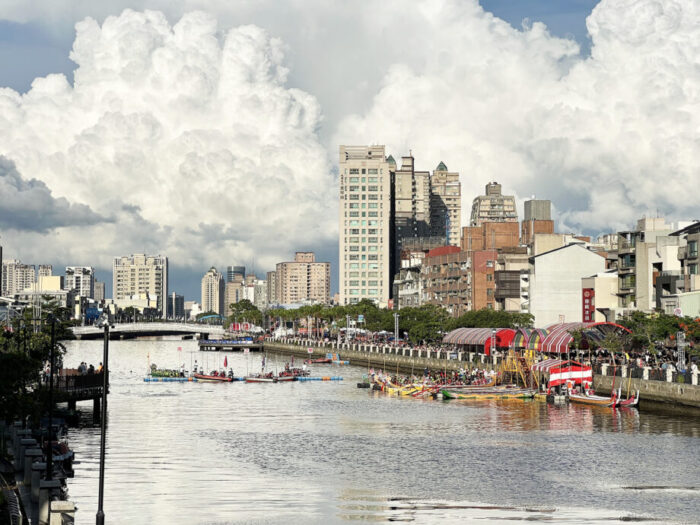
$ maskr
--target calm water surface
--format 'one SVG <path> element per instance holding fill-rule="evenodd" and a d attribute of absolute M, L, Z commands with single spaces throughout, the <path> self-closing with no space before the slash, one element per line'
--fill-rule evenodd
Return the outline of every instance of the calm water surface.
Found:
<path fill-rule="evenodd" d="M 110 342 L 111 390 L 108 413 L 105 512 L 108 523 L 163 524 L 411 522 L 440 523 L 539 521 L 554 523 L 612 523 L 626 521 L 700 523 L 700 419 L 571 405 L 559 407 L 537 402 L 449 402 L 392 398 L 355 387 L 365 370 L 358 367 L 332 367 L 332 374 L 344 376 L 344 382 L 311 382 L 280 384 L 143 383 L 148 359 L 162 367 L 189 367 L 194 358 L 212 368 L 226 356 L 238 376 L 259 368 L 260 355 L 199 353 L 195 341 L 156 340 Z M 100 426 L 86 425 L 69 433 L 79 463 L 69 486 L 70 497 L 79 507 L 76 523 L 94 523 L 97 508 Z M 82 360 L 97 365 L 102 359 L 102 343 L 98 341 L 70 342 L 64 364 L 75 368 Z M 318 365 L 313 375 L 329 375 L 331 367 Z M 92 403 L 80 404 L 89 423 Z"/>

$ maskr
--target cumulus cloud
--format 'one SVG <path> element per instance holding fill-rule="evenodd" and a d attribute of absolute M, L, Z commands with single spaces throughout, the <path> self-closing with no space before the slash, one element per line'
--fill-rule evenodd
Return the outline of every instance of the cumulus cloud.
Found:
<path fill-rule="evenodd" d="M 34 179 L 25 180 L 16 169 L 13 162 L 0 155 L 0 194 L 2 198 L 0 206 L 0 228 L 24 233 L 29 232 L 46 233 L 57 228 L 72 226 L 82 228 L 100 223 L 110 221 L 92 211 L 88 205 L 71 203 L 66 198 L 54 198 L 49 188 L 41 181 Z"/>
<path fill-rule="evenodd" d="M 137 5 L 164 11 L 111 15 L 134 2 L 123 0 L 75 4 L 69 0 L 2 3 L 0 17 L 63 27 L 86 15 L 93 16 L 78 23 L 71 58 L 77 63 L 74 86 L 59 74 L 37 79 L 27 94 L 0 89 L 0 153 L 15 161 L 20 171 L 44 182 L 54 193 L 118 221 L 90 226 L 91 243 L 84 243 L 85 233 L 62 227 L 55 248 L 110 266 L 110 255 L 144 250 L 168 253 L 173 263 L 197 267 L 251 260 L 256 253 L 258 267 L 269 267 L 297 247 L 335 251 L 337 186 L 332 172 L 338 144 L 385 143 L 396 156 L 412 151 L 420 168 L 432 168 L 441 160 L 462 174 L 465 221 L 473 198 L 489 180 L 497 180 L 520 200 L 532 195 L 553 200 L 561 228 L 591 233 L 627 228 L 642 214 L 661 212 L 675 220 L 698 216 L 692 189 L 700 187 L 700 67 L 700 4 L 695 0 L 602 0 L 586 21 L 591 39 L 591 56 L 582 56 L 576 42 L 552 36 L 543 24 L 531 21 L 516 29 L 482 9 L 476 0 L 416 0 L 408 10 L 403 1 L 275 0 L 236 3 L 225 0 L 142 1 Z M 194 8 L 210 12 L 184 14 Z"/>
<path fill-rule="evenodd" d="M 369 111 L 348 116 L 339 126 L 335 142 L 365 142 L 368 137 L 379 137 L 395 151 L 405 152 L 411 147 L 418 161 L 444 159 L 450 168 L 461 170 L 464 195 L 481 193 L 484 183 L 494 179 L 523 199 L 535 194 L 540 198 L 552 199 L 566 228 L 591 232 L 628 228 L 639 215 L 657 210 L 676 220 L 697 216 L 697 201 L 681 188 L 700 188 L 700 71 L 697 61 L 700 51 L 700 4 L 694 0 L 602 0 L 586 21 L 592 41 L 591 57 L 581 58 L 576 43 L 551 36 L 542 24 L 535 23 L 516 30 L 473 4 L 445 0 L 436 7 L 428 0 L 417 7 L 427 12 L 425 34 L 430 35 L 433 60 L 418 68 L 396 63 L 387 73 Z M 463 208 L 465 221 L 469 210 L 468 200 Z"/>
<path fill-rule="evenodd" d="M 254 256 L 267 268 L 298 246 L 323 244 L 334 238 L 338 226 L 327 217 L 335 217 L 336 184 L 328 158 L 316 135 L 322 112 L 315 98 L 303 91 L 287 87 L 283 43 L 256 26 L 243 26 L 221 32 L 213 16 L 199 12 L 186 14 L 172 26 L 161 12 L 128 10 L 101 23 L 89 18 L 78 23 L 71 58 L 77 64 L 72 87 L 62 74 L 36 79 L 24 96 L 9 89 L 0 89 L 0 153 L 13 160 L 22 173 L 30 173 L 59 195 L 88 205 L 103 215 L 116 218 L 114 224 L 97 224 L 87 232 L 64 228 L 59 243 L 74 245 L 73 252 L 107 268 L 112 256 L 144 250 L 167 254 L 175 265 L 196 266 L 248 260 Z"/>

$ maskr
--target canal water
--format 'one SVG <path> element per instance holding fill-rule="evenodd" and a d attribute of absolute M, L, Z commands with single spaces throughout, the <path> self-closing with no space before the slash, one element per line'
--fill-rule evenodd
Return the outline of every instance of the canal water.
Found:
<path fill-rule="evenodd" d="M 462 402 L 393 398 L 355 387 L 365 370 L 360 367 L 316 365 L 314 375 L 343 375 L 343 382 L 299 382 L 279 384 L 144 383 L 148 360 L 160 367 L 189 367 L 195 359 L 210 369 L 223 364 L 224 354 L 237 375 L 260 370 L 260 354 L 198 352 L 195 341 L 146 340 L 110 342 L 111 389 L 108 411 L 106 479 L 104 508 L 107 523 L 152 524 L 306 523 L 410 522 L 443 524 L 447 523 L 532 521 L 554 523 L 612 523 L 629 521 L 695 523 L 700 520 L 700 418 L 578 406 L 554 406 L 539 402 Z M 98 496 L 100 427 L 91 424 L 92 403 L 84 403 L 83 427 L 70 430 L 69 439 L 79 462 L 69 486 L 70 499 L 79 507 L 76 523 L 94 523 Z M 103 359 L 101 341 L 70 341 L 64 366 L 75 367 L 82 361 L 96 365 Z M 289 358 L 268 356 L 268 363 L 282 367 Z"/>

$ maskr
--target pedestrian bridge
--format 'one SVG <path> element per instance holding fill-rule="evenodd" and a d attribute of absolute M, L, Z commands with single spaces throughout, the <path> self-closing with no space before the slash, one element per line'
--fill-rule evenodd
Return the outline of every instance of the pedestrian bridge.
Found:
<path fill-rule="evenodd" d="M 146 323 L 117 323 L 110 326 L 110 339 L 126 339 L 149 336 L 178 335 L 207 339 L 217 336 L 223 336 L 224 332 L 223 326 L 191 323 L 148 322 Z M 95 326 L 82 326 L 78 327 L 73 327 L 72 330 L 77 339 L 95 339 L 104 337 L 104 330 Z"/>

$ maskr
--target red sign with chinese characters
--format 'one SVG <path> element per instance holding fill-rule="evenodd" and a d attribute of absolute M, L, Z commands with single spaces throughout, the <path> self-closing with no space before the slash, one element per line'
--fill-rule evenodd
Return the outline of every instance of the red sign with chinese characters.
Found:
<path fill-rule="evenodd" d="M 583 322 L 593 322 L 595 317 L 595 294 L 594 289 L 590 288 L 584 288 L 582 291 L 582 302 Z"/>

